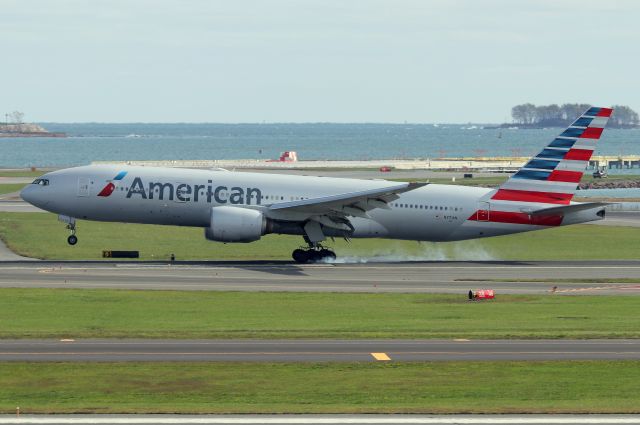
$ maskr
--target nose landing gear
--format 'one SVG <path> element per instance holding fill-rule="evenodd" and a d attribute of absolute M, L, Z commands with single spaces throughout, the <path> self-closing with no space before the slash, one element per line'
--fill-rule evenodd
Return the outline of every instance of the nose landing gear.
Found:
<path fill-rule="evenodd" d="M 68 244 L 73 246 L 77 244 L 78 240 L 77 236 L 75 235 L 76 233 L 76 223 L 75 218 L 62 215 L 58 217 L 59 221 L 60 221 L 67 224 L 66 229 L 70 230 L 70 235 L 67 239 Z"/>
<path fill-rule="evenodd" d="M 68 244 L 71 245 L 75 245 L 77 243 L 78 239 L 74 234 L 71 234 L 67 239 Z"/>

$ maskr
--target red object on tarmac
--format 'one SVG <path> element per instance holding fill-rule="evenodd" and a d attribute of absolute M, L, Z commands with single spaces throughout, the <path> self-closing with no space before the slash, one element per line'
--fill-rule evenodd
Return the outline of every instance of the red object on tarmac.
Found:
<path fill-rule="evenodd" d="M 391 171 L 391 167 L 387 166 L 384 166 L 380 167 L 379 171 L 382 172 L 389 172 Z"/>
<path fill-rule="evenodd" d="M 479 290 L 470 290 L 469 293 L 469 299 L 472 300 L 493 299 L 495 298 L 494 290 L 492 289 L 481 289 Z"/>

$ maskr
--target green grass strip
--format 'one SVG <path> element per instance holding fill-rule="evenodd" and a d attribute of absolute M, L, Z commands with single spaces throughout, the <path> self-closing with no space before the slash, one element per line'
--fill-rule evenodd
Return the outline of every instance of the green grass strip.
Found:
<path fill-rule="evenodd" d="M 20 170 L 0 170 L 0 177 L 38 177 L 44 174 L 46 171 L 37 170 L 33 171 L 26 169 Z"/>
<path fill-rule="evenodd" d="M 0 363 L 0 413 L 13 413 L 18 405 L 23 413 L 636 413 L 640 412 L 640 361 L 565 361 L 561 362 L 444 362 L 422 363 L 105 363 Z"/>
<path fill-rule="evenodd" d="M 101 259 L 102 250 L 139 250 L 142 259 L 168 259 L 172 252 L 178 259 L 263 260 L 290 260 L 291 251 L 304 243 L 300 236 L 268 235 L 256 242 L 245 244 L 224 244 L 207 241 L 201 228 L 78 221 L 79 244 L 73 247 L 66 244 L 68 232 L 54 214 L 12 213 L 0 213 L 0 237 L 14 251 L 25 256 L 48 259 Z M 436 243 L 424 243 L 376 239 L 355 239 L 350 243 L 340 240 L 327 244 L 334 247 L 339 257 L 361 257 L 384 256 L 397 259 L 456 260 L 538 260 L 633 259 L 640 258 L 640 228 L 581 225 L 497 237 L 458 242 Z"/>
<path fill-rule="evenodd" d="M 99 289 L 0 289 L 0 338 L 307 338 L 630 338 L 640 338 L 640 298 L 624 296 L 501 295 L 491 302 L 473 303 L 466 300 L 466 295 L 414 294 L 206 292 L 198 291 L 134 291 Z"/>
<path fill-rule="evenodd" d="M 23 188 L 24 188 L 25 184 L 0 184 L 0 195 L 19 191 Z"/>

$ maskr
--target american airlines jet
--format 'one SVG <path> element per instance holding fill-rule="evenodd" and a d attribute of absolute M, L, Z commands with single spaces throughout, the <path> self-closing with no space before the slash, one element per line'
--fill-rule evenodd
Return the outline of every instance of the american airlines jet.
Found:
<path fill-rule="evenodd" d="M 613 109 L 592 107 L 497 189 L 422 183 L 400 183 L 384 181 L 204 170 L 106 165 L 90 165 L 51 172 L 37 179 L 20 193 L 22 198 L 37 207 L 58 214 L 71 233 L 67 243 L 76 245 L 76 219 L 201 227 L 207 239 L 226 243 L 253 242 L 270 233 L 302 236 L 309 248 L 293 250 L 294 261 L 303 263 L 335 258 L 335 253 L 321 244 L 328 238 L 381 238 L 423 241 L 453 241 L 494 236 L 542 229 L 603 219 L 605 214 L 604 203 L 575 203 L 571 199 Z"/>

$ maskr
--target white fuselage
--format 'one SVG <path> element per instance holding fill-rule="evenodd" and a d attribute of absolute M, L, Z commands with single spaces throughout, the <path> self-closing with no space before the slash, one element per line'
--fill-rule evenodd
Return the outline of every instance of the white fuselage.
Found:
<path fill-rule="evenodd" d="M 79 167 L 52 172 L 45 175 L 49 185 L 31 185 L 21 193 L 25 200 L 45 210 L 78 219 L 200 227 L 206 228 L 210 225 L 212 208 L 220 206 L 235 206 L 262 210 L 268 216 L 268 206 L 272 204 L 394 186 L 397 182 L 305 176 L 187 169 L 100 165 Z M 376 237 L 424 241 L 449 241 L 491 236 L 541 229 L 548 226 L 488 221 L 486 216 L 470 220 L 478 210 L 500 210 L 519 211 L 517 204 L 489 202 L 494 189 L 462 186 L 431 184 L 402 194 L 398 199 L 390 202 L 389 209 L 376 208 L 368 212 L 370 218 L 350 217 L 354 229 L 352 237 Z M 562 219 L 563 225 L 600 219 L 595 210 L 587 210 Z M 113 185 L 106 196 L 98 196 L 109 184 Z M 126 171 L 126 176 L 119 180 L 113 180 L 117 175 Z"/>

